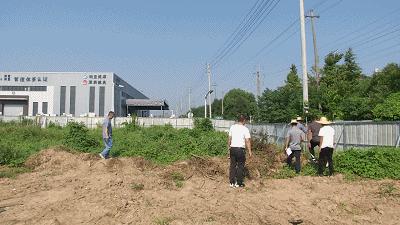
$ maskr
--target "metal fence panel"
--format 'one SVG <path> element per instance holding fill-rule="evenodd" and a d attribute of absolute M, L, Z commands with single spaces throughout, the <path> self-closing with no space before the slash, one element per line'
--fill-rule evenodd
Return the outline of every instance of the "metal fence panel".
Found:
<path fill-rule="evenodd" d="M 361 147 L 384 146 L 394 146 L 398 147 L 400 144 L 400 121 L 394 122 L 373 122 L 369 121 L 351 122 L 337 122 L 331 125 L 335 131 L 335 146 L 338 148 Z M 56 117 L 48 116 L 29 116 L 25 117 L 17 116 L 0 116 L 0 120 L 5 122 L 16 121 L 21 121 L 24 119 L 30 119 L 42 127 L 47 127 L 51 122 L 64 127 L 68 122 L 75 121 L 85 124 L 89 128 L 101 127 L 104 117 L 72 117 L 60 116 Z M 276 123 L 278 124 L 253 124 L 247 125 L 251 131 L 253 135 L 261 136 L 265 138 L 270 142 L 280 144 L 284 143 L 285 136 L 289 126 L 288 124 Z M 136 123 L 140 126 L 146 127 L 169 124 L 175 128 L 194 128 L 193 119 L 183 118 L 146 118 L 136 118 Z M 228 131 L 231 125 L 235 123 L 234 121 L 224 120 L 212 120 L 213 125 L 216 130 L 223 131 Z M 113 121 L 114 127 L 122 127 L 125 123 L 129 123 L 133 122 L 133 118 L 127 117 L 116 117 Z"/>

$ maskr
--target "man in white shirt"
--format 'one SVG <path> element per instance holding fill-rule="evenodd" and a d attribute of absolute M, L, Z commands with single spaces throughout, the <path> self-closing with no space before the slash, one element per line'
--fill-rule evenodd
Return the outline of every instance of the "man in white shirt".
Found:
<path fill-rule="evenodd" d="M 322 118 L 317 122 L 321 124 L 322 126 L 320 129 L 319 133 L 320 141 L 320 147 L 319 162 L 318 175 L 322 176 L 323 175 L 323 171 L 325 167 L 327 162 L 328 162 L 329 168 L 329 176 L 333 175 L 333 163 L 332 159 L 334 144 L 334 136 L 335 132 L 333 128 L 328 125 L 332 123 L 326 119 L 328 118 L 324 117 L 320 117 Z"/>
<path fill-rule="evenodd" d="M 248 128 L 244 126 L 246 119 L 244 115 L 240 115 L 238 119 L 238 123 L 231 126 L 229 133 L 228 144 L 230 163 L 230 170 L 229 174 L 230 184 L 231 187 L 243 187 L 245 186 L 243 182 L 244 178 L 244 169 L 246 158 L 246 146 L 249 153 L 249 157 L 253 156 L 252 155 L 251 148 L 250 133 Z"/>

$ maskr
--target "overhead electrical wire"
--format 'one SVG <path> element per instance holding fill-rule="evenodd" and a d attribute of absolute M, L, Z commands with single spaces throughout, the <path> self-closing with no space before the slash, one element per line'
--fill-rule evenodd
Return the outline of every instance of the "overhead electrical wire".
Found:
<path fill-rule="evenodd" d="M 212 60 L 211 66 L 214 68 L 226 57 L 231 55 L 249 38 L 260 25 L 268 16 L 281 0 L 268 0 L 259 8 L 247 23 L 245 23 L 229 44 L 220 52 L 216 58 Z"/>

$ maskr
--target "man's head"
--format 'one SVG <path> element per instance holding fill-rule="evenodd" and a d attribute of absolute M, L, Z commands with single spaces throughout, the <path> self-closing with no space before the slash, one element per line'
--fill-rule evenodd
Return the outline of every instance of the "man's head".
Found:
<path fill-rule="evenodd" d="M 242 124 L 245 124 L 246 120 L 246 117 L 242 114 L 238 116 L 238 122 Z"/>
<path fill-rule="evenodd" d="M 297 122 L 299 123 L 303 121 L 302 117 L 298 116 L 296 119 Z"/>
<path fill-rule="evenodd" d="M 298 123 L 296 119 L 292 119 L 290 123 L 292 127 L 293 126 L 297 126 Z"/>
<path fill-rule="evenodd" d="M 110 119 L 114 119 L 113 118 L 115 114 L 113 111 L 110 111 L 108 114 L 108 118 Z"/>

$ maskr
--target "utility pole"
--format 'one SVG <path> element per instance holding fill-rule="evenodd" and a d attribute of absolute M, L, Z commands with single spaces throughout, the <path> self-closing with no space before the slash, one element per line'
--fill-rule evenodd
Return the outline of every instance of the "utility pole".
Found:
<path fill-rule="evenodd" d="M 211 101 L 214 102 L 215 100 L 216 98 L 217 100 L 217 84 L 216 83 L 212 84 L 212 85 L 214 93 L 214 99 Z"/>
<path fill-rule="evenodd" d="M 300 16 L 301 36 L 301 50 L 302 62 L 303 82 L 303 107 L 304 111 L 308 111 L 308 81 L 307 70 L 306 51 L 306 44 L 305 29 L 305 25 L 304 6 L 304 0 L 299 0 L 300 2 Z"/>
<path fill-rule="evenodd" d="M 207 67 L 208 83 L 208 92 L 209 94 L 211 90 L 211 70 L 210 65 L 211 64 L 207 63 Z M 212 115 L 211 102 L 211 98 L 210 93 L 208 96 L 209 112 L 209 117 L 211 120 Z"/>
<path fill-rule="evenodd" d="M 189 88 L 189 94 L 188 99 L 189 97 L 188 102 L 189 108 L 189 112 L 191 112 L 191 88 Z"/>
<path fill-rule="evenodd" d="M 319 59 L 317 46 L 316 41 L 317 43 L 316 39 L 315 22 L 314 18 L 320 18 L 320 16 L 318 15 L 314 15 L 314 11 L 312 10 L 311 9 L 308 15 L 306 15 L 306 19 L 308 16 L 311 20 L 312 29 L 313 37 L 314 56 L 314 70 L 316 77 L 317 85 L 319 86 L 320 77 L 319 74 Z"/>
<path fill-rule="evenodd" d="M 221 110 L 221 114 L 223 118 L 224 112 L 224 91 L 222 91 L 222 97 Z"/>
<path fill-rule="evenodd" d="M 257 98 L 260 97 L 261 93 L 261 87 L 260 72 L 260 66 L 259 66 L 257 71 L 256 74 L 256 96 Z"/>

